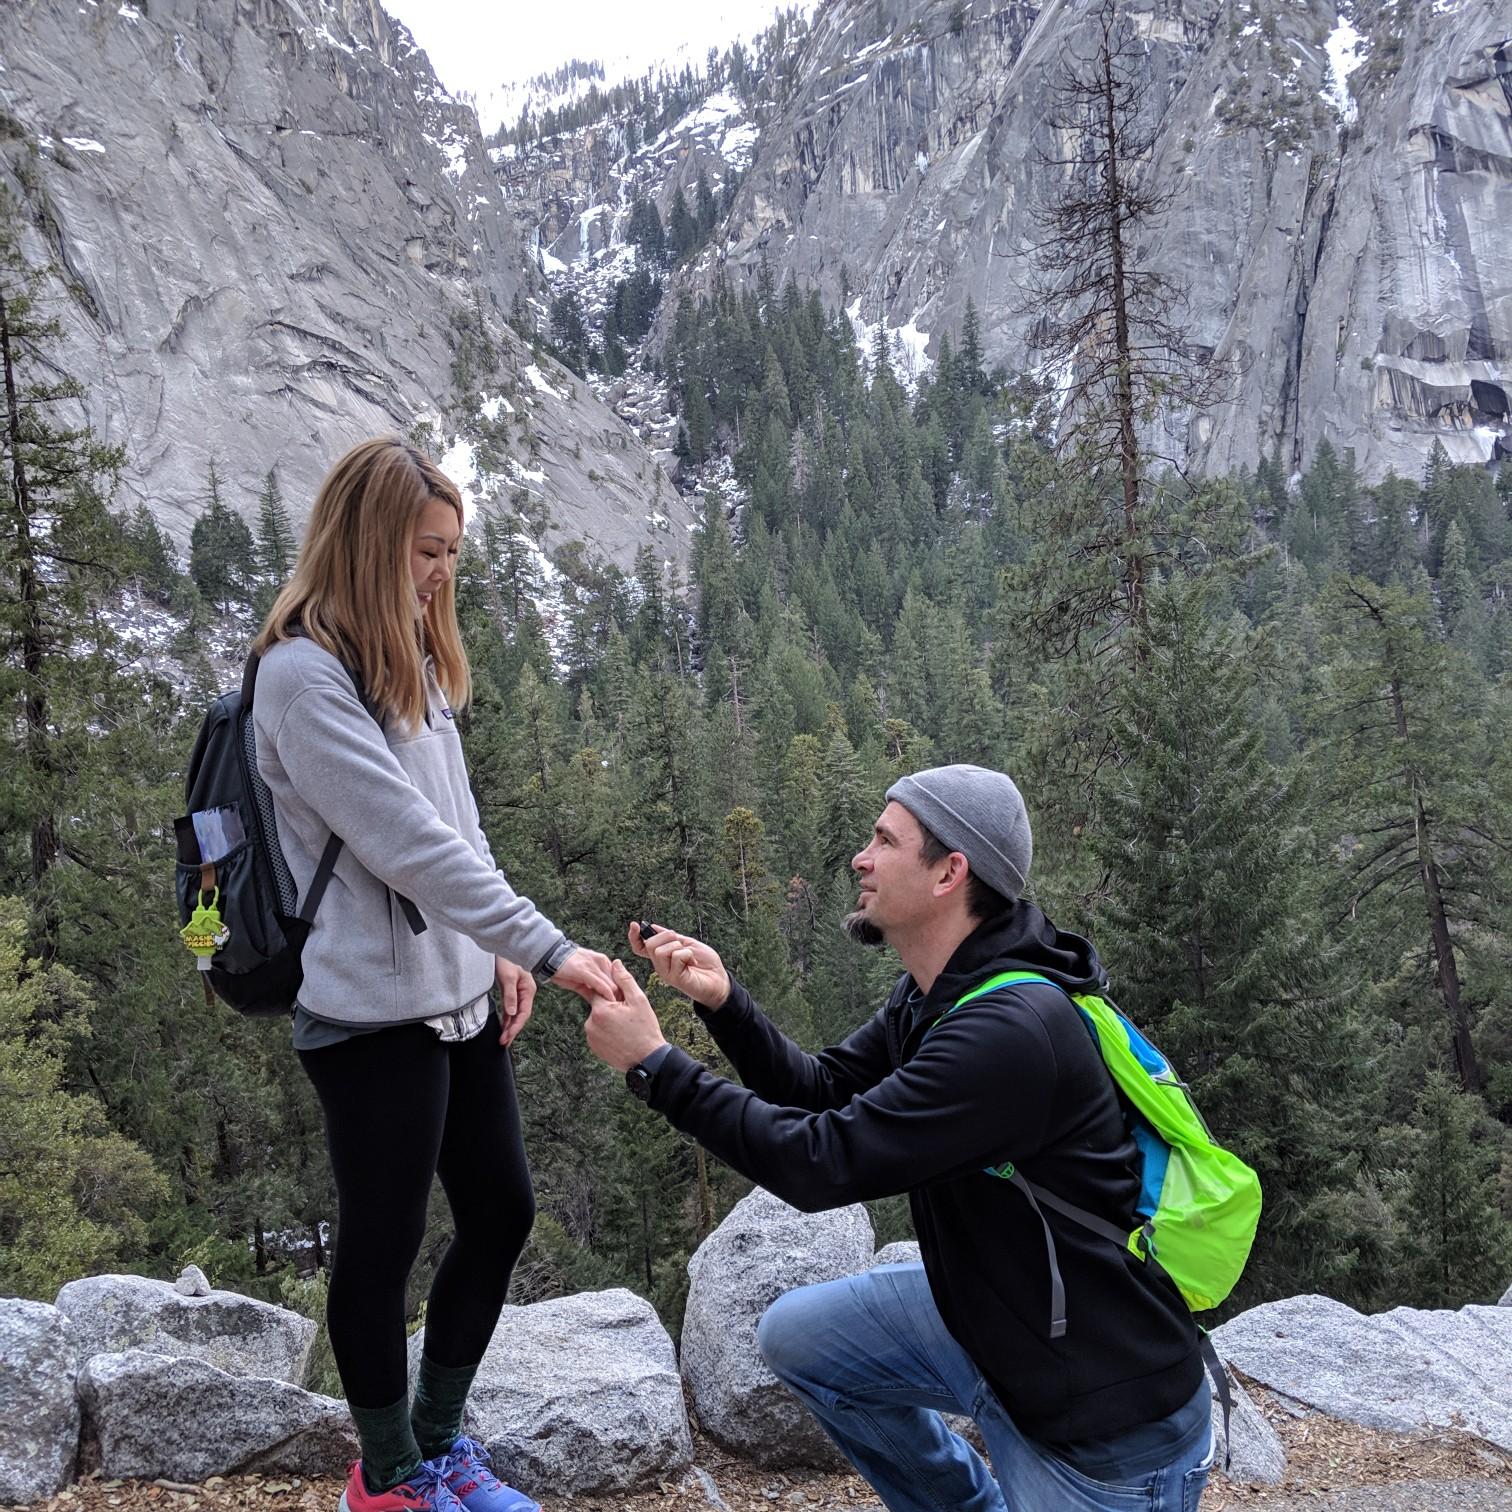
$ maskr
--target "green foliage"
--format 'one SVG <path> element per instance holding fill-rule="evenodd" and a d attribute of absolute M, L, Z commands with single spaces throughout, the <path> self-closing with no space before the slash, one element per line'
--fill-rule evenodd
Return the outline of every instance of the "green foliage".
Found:
<path fill-rule="evenodd" d="M 256 592 L 257 550 L 251 530 L 243 519 L 223 499 L 214 459 L 208 469 L 206 506 L 191 530 L 189 572 L 203 599 L 223 612 L 233 605 L 249 605 Z"/>
<path fill-rule="evenodd" d="M 1465 655 L 1441 642 L 1426 594 L 1338 578 L 1321 601 L 1328 630 L 1322 708 L 1326 720 L 1313 751 L 1325 819 L 1336 862 L 1331 921 L 1368 980 L 1381 984 L 1383 1010 L 1406 1024 L 1429 1032 L 1437 1054 L 1452 1061 L 1464 1089 L 1479 1092 L 1485 1073 L 1474 1045 L 1476 1006 L 1502 971 L 1511 938 L 1507 929 L 1508 841 L 1512 824 L 1506 798 L 1484 780 L 1497 748 L 1487 716 L 1486 690 Z"/>
<path fill-rule="evenodd" d="M 1406 1132 L 1407 1168 L 1396 1199 L 1408 1291 L 1425 1307 L 1459 1308 L 1470 1302 L 1493 1303 L 1505 1285 L 1506 1257 L 1512 1238 L 1512 1226 L 1488 1199 L 1509 1146 L 1505 1129 L 1488 1118 L 1480 1099 L 1457 1090 L 1446 1074 L 1433 1070 L 1416 1102 L 1414 1125 Z"/>
<path fill-rule="evenodd" d="M 254 559 L 258 576 L 257 605 L 260 614 L 264 613 L 292 573 L 297 553 L 297 546 L 278 484 L 275 470 L 269 469 L 259 495 Z"/>
<path fill-rule="evenodd" d="M 72 1046 L 90 1035 L 93 1004 L 87 986 L 66 966 L 27 959 L 23 945 L 28 926 L 27 909 L 18 899 L 0 897 L 0 1092 L 7 1114 L 0 1122 L 0 1292 L 50 1300 L 65 1281 L 102 1270 L 138 1252 L 147 1234 L 147 1219 L 167 1194 L 167 1185 L 143 1150 L 111 1129 L 99 1100 L 68 1089 L 66 1068 Z"/>
<path fill-rule="evenodd" d="M 1321 1287 L 1336 1292 L 1349 1285 L 1338 1230 L 1331 1232 L 1327 1214 L 1354 1182 L 1350 1120 L 1359 1096 L 1357 1030 L 1347 1019 L 1347 998 L 1306 882 L 1316 861 L 1303 824 L 1305 796 L 1294 773 L 1266 761 L 1256 717 L 1263 689 L 1255 674 L 1256 647 L 1210 619 L 1210 593 L 1175 584 L 1150 595 L 1148 624 L 1129 674 L 1134 686 L 1113 737 L 1131 757 L 1106 783 L 1094 850 L 1107 869 L 1108 897 L 1099 910 L 1097 936 L 1116 972 L 1116 998 L 1183 1071 L 1209 1124 L 1261 1175 L 1267 1216 L 1234 1305 Z"/>
<path fill-rule="evenodd" d="M 619 951 L 628 920 L 647 917 L 707 937 L 801 1044 L 835 1043 L 876 1011 L 899 965 L 842 932 L 856 895 L 849 864 L 897 775 L 945 759 L 999 766 L 1019 778 L 1036 823 L 1035 899 L 1098 942 L 1115 995 L 1186 1072 L 1216 1133 L 1261 1168 L 1268 1205 L 1242 1302 L 1313 1287 L 1371 1306 L 1488 1295 L 1478 1256 L 1504 1246 L 1497 1181 L 1512 1104 L 1512 954 L 1506 924 L 1512 835 L 1512 573 L 1504 488 L 1436 458 L 1425 477 L 1368 484 L 1324 446 L 1296 480 L 1279 461 L 1197 486 L 1151 470 L 1131 525 L 1107 480 L 1051 448 L 1043 384 L 984 374 L 982 315 L 969 304 L 926 378 L 904 384 L 885 329 L 863 363 L 848 319 L 766 268 L 748 290 L 714 272 L 707 296 L 667 311 L 662 370 L 685 462 L 712 487 L 684 581 L 647 548 L 625 572 L 581 548 L 557 553 L 560 590 L 542 594 L 543 522 L 521 494 L 483 509 L 458 567 L 458 607 L 476 682 L 464 731 L 483 824 L 505 874 L 576 939 Z M 32 959 L 0 970 L 0 1079 L 26 1111 L 0 1133 L 1 1215 L 0 1285 L 42 1293 L 72 1268 L 204 1263 L 214 1279 L 321 1314 L 332 1194 L 318 1107 L 281 1030 L 204 1006 L 179 942 L 166 848 L 189 744 L 214 674 L 193 649 L 209 613 L 244 632 L 289 563 L 289 530 L 275 478 L 264 479 L 255 534 L 231 524 L 215 477 L 186 580 L 145 513 L 118 522 L 107 510 L 111 458 L 81 433 L 43 433 L 40 397 L 6 445 L 36 466 L 38 507 L 6 509 L 3 691 L 12 715 L 0 794 L 0 889 L 21 899 Z M 547 989 L 515 1055 L 540 1217 L 513 1284 L 516 1302 L 607 1284 L 635 1287 L 676 1327 L 691 1251 L 747 1186 L 637 1104 L 585 1050 L 579 1005 Z M 601 333 L 563 304 L 555 336 L 588 367 L 612 371 L 651 326 L 667 235 L 649 202 L 634 211 L 641 264 L 619 287 Z M 181 617 L 182 680 L 145 675 L 107 614 L 123 581 Z M 36 383 L 52 338 L 16 261 L 3 287 Z M 650 982 L 670 1039 L 718 1068 L 719 1055 L 696 1013 Z M 459 316 L 454 351 L 473 381 L 493 362 L 477 309 Z M 416 1316 L 449 1227 L 439 1196 L 411 1288 Z M 728 184 L 683 198 L 696 238 L 723 212 Z M 45 1203 L 4 1181 L 48 1151 Z M 874 1205 L 881 1240 L 907 1236 L 905 1204 Z M 1136 614 L 1120 574 L 1131 544 L 1147 568 Z M 1472 1054 L 1478 1095 L 1424 1077 L 1443 1066 L 1466 1084 Z"/>

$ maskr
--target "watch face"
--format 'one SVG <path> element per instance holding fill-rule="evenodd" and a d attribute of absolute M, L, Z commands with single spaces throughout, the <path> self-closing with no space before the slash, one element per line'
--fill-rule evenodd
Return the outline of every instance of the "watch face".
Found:
<path fill-rule="evenodd" d="M 626 1074 L 625 1079 L 628 1090 L 640 1100 L 644 1102 L 649 1100 L 652 1078 L 641 1065 L 630 1069 Z"/>

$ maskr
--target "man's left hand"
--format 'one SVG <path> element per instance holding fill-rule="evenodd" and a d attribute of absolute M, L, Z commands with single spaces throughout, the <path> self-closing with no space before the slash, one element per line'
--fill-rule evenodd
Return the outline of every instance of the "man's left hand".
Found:
<path fill-rule="evenodd" d="M 502 1028 L 499 1043 L 505 1047 L 510 1046 L 530 1018 L 537 989 L 535 981 L 530 972 L 503 957 L 496 957 L 496 976 L 500 989 L 500 1013 Z"/>
<path fill-rule="evenodd" d="M 611 967 L 620 999 L 596 996 L 591 1003 L 591 1013 L 584 1026 L 589 1047 L 598 1058 L 622 1074 L 640 1063 L 666 1042 L 654 1010 L 633 976 L 621 962 L 614 960 Z"/>

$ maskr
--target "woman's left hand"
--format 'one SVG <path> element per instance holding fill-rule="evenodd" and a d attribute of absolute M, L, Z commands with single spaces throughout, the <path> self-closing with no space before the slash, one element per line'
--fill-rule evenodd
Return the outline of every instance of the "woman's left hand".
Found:
<path fill-rule="evenodd" d="M 507 1047 L 514 1041 L 530 1018 L 537 989 L 536 982 L 529 971 L 500 956 L 496 958 L 496 976 L 500 987 L 501 1045 Z"/>

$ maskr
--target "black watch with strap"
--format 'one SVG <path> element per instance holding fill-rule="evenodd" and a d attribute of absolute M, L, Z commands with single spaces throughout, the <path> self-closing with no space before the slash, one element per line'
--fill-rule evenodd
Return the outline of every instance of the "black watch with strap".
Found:
<path fill-rule="evenodd" d="M 632 1067 L 625 1074 L 625 1081 L 627 1088 L 636 1098 L 644 1103 L 649 1103 L 655 1072 L 647 1070 L 643 1063 Z"/>

